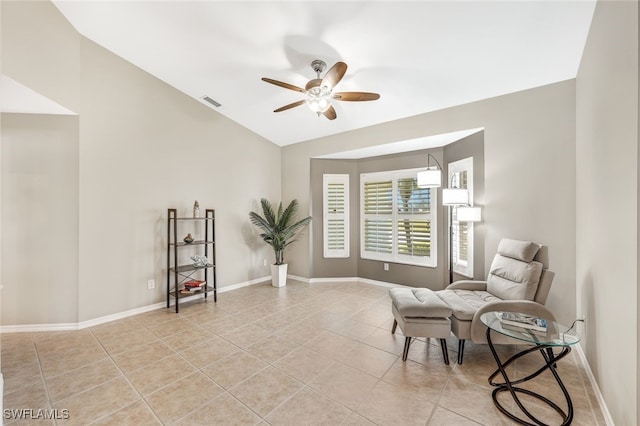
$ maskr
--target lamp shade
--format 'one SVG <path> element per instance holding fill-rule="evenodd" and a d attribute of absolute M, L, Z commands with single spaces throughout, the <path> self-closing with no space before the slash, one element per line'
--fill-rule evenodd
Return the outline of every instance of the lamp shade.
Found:
<path fill-rule="evenodd" d="M 469 194 L 466 189 L 456 188 L 446 188 L 448 189 L 443 189 L 442 193 L 443 205 L 452 206 L 467 206 L 469 203 Z"/>
<path fill-rule="evenodd" d="M 459 222 L 477 222 L 481 221 L 481 211 L 480 207 L 458 207 L 456 211 L 456 217 Z"/>
<path fill-rule="evenodd" d="M 421 188 L 436 188 L 441 186 L 442 174 L 440 169 L 429 169 L 417 173 L 417 186 Z"/>

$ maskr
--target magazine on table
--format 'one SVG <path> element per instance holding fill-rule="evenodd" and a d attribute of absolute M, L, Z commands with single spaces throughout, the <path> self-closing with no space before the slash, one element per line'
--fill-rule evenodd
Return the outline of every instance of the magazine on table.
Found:
<path fill-rule="evenodd" d="M 541 331 L 521 326 L 521 325 L 516 326 L 510 324 L 502 323 L 502 329 L 505 330 L 509 330 L 516 331 L 522 333 L 526 334 L 524 335 L 531 334 L 536 336 L 545 337 L 547 336 L 547 330 L 543 331 Z"/>
<path fill-rule="evenodd" d="M 502 312 L 500 319 L 503 324 L 513 326 L 524 328 L 541 332 L 546 332 L 547 328 L 547 322 L 545 319 L 529 315 L 519 313 L 511 312 Z"/>

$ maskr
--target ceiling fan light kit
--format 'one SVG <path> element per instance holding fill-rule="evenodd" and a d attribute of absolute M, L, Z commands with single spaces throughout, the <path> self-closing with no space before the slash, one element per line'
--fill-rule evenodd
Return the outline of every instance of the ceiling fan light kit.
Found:
<path fill-rule="evenodd" d="M 338 62 L 328 70 L 323 79 L 320 75 L 326 67 L 326 63 L 321 60 L 317 59 L 311 62 L 312 69 L 316 72 L 316 78 L 311 80 L 306 84 L 304 89 L 291 84 L 263 77 L 262 80 L 269 83 L 291 90 L 306 94 L 306 99 L 283 106 L 273 111 L 276 112 L 281 112 L 298 106 L 306 103 L 309 108 L 319 116 L 323 115 L 330 120 L 334 120 L 337 116 L 334 108 L 331 103 L 332 98 L 339 101 L 369 101 L 379 99 L 380 95 L 376 93 L 362 92 L 347 92 L 333 93 L 333 88 L 340 82 L 347 70 L 347 65 L 343 62 Z"/>

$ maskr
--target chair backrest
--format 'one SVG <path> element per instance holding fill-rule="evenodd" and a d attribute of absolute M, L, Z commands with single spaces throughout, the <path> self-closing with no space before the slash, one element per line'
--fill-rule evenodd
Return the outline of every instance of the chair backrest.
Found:
<path fill-rule="evenodd" d="M 555 274 L 553 271 L 548 270 L 549 266 L 548 246 L 539 246 L 539 250 L 533 260 L 540 262 L 543 267 L 542 272 L 536 293 L 534 299 L 534 301 L 540 304 L 545 305 Z"/>
<path fill-rule="evenodd" d="M 502 239 L 498 247 L 498 251 L 491 265 L 487 280 L 487 291 L 504 300 L 533 300 L 541 304 L 545 304 L 550 288 L 554 274 L 548 270 L 548 250 L 546 246 L 541 246 L 532 242 L 506 239 Z"/>

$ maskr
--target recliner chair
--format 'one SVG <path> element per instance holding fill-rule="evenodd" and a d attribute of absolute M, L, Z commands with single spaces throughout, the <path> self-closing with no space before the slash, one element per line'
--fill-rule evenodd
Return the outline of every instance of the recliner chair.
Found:
<path fill-rule="evenodd" d="M 461 280 L 450 284 L 446 289 L 435 292 L 452 310 L 451 321 L 451 331 L 458 339 L 458 363 L 462 365 L 465 341 L 470 339 L 475 343 L 486 343 L 486 328 L 479 318 L 484 312 L 495 311 L 507 311 L 523 313 L 555 320 L 555 316 L 544 306 L 555 274 L 548 270 L 548 248 L 531 242 L 507 239 L 502 239 L 492 263 L 486 281 Z M 512 344 L 515 340 L 502 335 L 496 335 L 491 341 L 498 344 Z"/>

